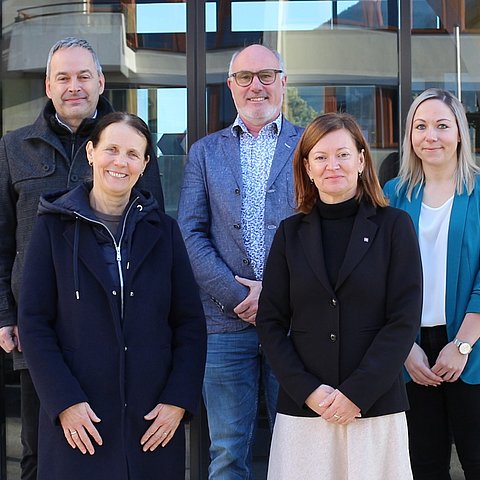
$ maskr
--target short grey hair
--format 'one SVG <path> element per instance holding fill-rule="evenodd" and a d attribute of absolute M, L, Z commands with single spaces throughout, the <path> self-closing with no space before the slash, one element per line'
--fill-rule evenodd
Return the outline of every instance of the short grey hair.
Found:
<path fill-rule="evenodd" d="M 88 41 L 83 39 L 79 39 L 74 37 L 68 37 L 58 41 L 52 46 L 47 57 L 46 74 L 47 79 L 50 75 L 51 67 L 51 61 L 53 56 L 58 50 L 71 48 L 78 47 L 83 48 L 87 50 L 91 53 L 98 75 L 102 75 L 102 68 L 99 61 L 98 57 L 95 51 Z"/>
<path fill-rule="evenodd" d="M 279 75 L 282 77 L 286 75 L 285 65 L 284 61 L 282 57 L 278 51 L 266 45 L 257 44 L 268 50 L 274 55 L 278 62 L 279 68 L 283 72 Z M 239 50 L 235 51 L 232 56 L 229 64 L 228 75 L 229 77 L 232 73 L 232 67 L 234 62 L 238 55 L 244 51 L 247 48 L 256 44 L 251 44 L 253 45 L 248 45 Z"/>
<path fill-rule="evenodd" d="M 453 94 L 446 90 L 435 88 L 431 88 L 426 90 L 416 97 L 409 109 L 407 116 L 405 133 L 403 144 L 401 165 L 399 173 L 400 180 L 397 185 L 398 192 L 404 185 L 406 188 L 406 195 L 409 200 L 416 186 L 425 182 L 425 175 L 423 169 L 421 160 L 416 154 L 413 148 L 411 139 L 414 116 L 419 106 L 424 102 L 428 100 L 435 99 L 444 103 L 452 112 L 456 120 L 460 141 L 457 148 L 457 166 L 455 174 L 456 193 L 461 194 L 466 186 L 468 195 L 473 191 L 475 180 L 475 175 L 479 173 L 479 167 L 476 165 L 472 150 L 469 131 L 468 121 L 465 113 L 465 109 L 461 103 Z"/>

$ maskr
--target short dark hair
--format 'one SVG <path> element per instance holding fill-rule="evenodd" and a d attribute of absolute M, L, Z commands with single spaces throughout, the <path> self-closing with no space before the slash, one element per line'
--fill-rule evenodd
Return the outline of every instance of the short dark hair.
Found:
<path fill-rule="evenodd" d="M 111 112 L 99 119 L 92 132 L 89 139 L 95 148 L 99 142 L 102 132 L 110 125 L 118 123 L 122 123 L 126 124 L 134 129 L 145 138 L 147 143 L 145 152 L 143 153 L 146 161 L 149 153 L 153 151 L 153 143 L 151 133 L 146 123 L 138 116 L 127 112 Z"/>
<path fill-rule="evenodd" d="M 299 141 L 294 153 L 293 165 L 297 210 L 304 213 L 309 213 L 312 209 L 319 196 L 316 186 L 311 182 L 306 170 L 305 163 L 312 148 L 327 134 L 337 130 L 345 129 L 350 133 L 358 151 L 364 153 L 365 165 L 361 176 L 358 180 L 356 198 L 360 200 L 366 197 L 375 207 L 384 207 L 389 204 L 383 193 L 378 180 L 369 146 L 355 118 L 349 114 L 332 112 L 317 117 L 307 126 Z"/>

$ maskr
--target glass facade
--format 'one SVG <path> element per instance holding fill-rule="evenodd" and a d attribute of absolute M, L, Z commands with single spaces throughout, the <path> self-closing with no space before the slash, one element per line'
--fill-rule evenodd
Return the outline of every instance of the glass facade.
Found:
<path fill-rule="evenodd" d="M 347 111 L 357 118 L 372 147 L 378 168 L 398 157 L 406 111 L 413 97 L 426 88 L 436 86 L 449 89 L 460 97 L 466 108 L 476 153 L 480 153 L 480 117 L 479 102 L 480 82 L 480 3 L 476 0 L 374 0 L 352 1 L 299 0 L 237 1 L 173 0 L 169 1 L 135 0 L 98 1 L 2 0 L 2 80 L 0 95 L 2 105 L 1 126 L 2 134 L 34 121 L 45 103 L 44 82 L 46 56 L 52 44 L 66 36 L 86 38 L 98 52 L 106 77 L 106 94 L 117 110 L 127 110 L 141 116 L 154 132 L 168 213 L 175 216 L 186 153 L 195 139 L 231 124 L 236 112 L 225 82 L 230 58 L 235 50 L 252 43 L 262 43 L 277 49 L 284 57 L 288 78 L 285 113 L 292 122 L 305 125 L 318 114 L 331 111 Z M 0 374 L 0 479 L 19 479 L 19 409 L 18 376 L 12 369 L 8 356 L 3 356 Z M 205 478 L 206 453 L 204 420 L 194 422 L 190 431 L 189 478 Z M 257 450 L 260 456 L 266 456 L 261 430 Z"/>

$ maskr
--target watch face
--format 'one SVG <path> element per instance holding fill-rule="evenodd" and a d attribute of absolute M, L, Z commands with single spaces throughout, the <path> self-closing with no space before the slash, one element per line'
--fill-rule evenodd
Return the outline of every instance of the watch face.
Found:
<path fill-rule="evenodd" d="M 463 342 L 465 343 L 461 343 L 458 348 L 459 348 L 460 353 L 466 355 L 464 354 L 468 354 L 471 352 L 472 348 L 469 343 Z"/>

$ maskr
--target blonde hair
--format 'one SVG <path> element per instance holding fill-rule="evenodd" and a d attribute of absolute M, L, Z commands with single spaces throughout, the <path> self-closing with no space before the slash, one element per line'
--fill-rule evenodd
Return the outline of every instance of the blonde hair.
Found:
<path fill-rule="evenodd" d="M 439 100 L 449 107 L 455 117 L 460 139 L 457 149 L 457 167 L 455 173 L 455 177 L 456 193 L 461 194 L 465 186 L 469 195 L 474 189 L 475 176 L 480 170 L 476 164 L 472 151 L 467 118 L 463 106 L 455 96 L 446 90 L 432 88 L 426 90 L 416 97 L 411 106 L 407 114 L 405 135 L 403 141 L 403 148 L 397 191 L 404 187 L 406 188 L 406 196 L 410 201 L 412 193 L 416 186 L 425 182 L 425 176 L 421 160 L 416 154 L 413 148 L 411 139 L 413 122 L 414 116 L 418 108 L 423 102 L 433 99 Z"/>

